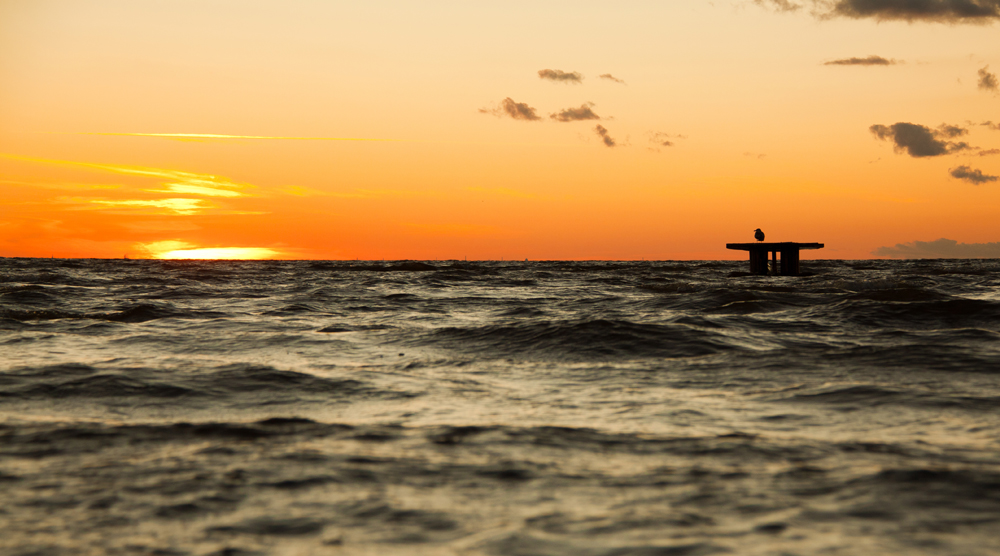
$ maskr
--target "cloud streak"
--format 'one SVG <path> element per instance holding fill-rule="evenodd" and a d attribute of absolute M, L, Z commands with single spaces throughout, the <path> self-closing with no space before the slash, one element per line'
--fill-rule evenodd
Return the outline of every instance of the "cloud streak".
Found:
<path fill-rule="evenodd" d="M 491 109 L 481 108 L 478 112 L 490 114 L 500 117 L 506 116 L 516 120 L 529 121 L 536 121 L 542 118 L 537 114 L 537 110 L 525 103 L 519 103 L 507 97 L 500 103 L 499 107 Z"/>
<path fill-rule="evenodd" d="M 249 196 L 244 191 L 253 187 L 252 186 L 235 182 L 223 177 L 212 175 L 164 169 L 134 166 L 90 163 L 36 158 L 4 154 L 0 154 L 4 158 L 29 162 L 61 166 L 82 168 L 108 172 L 118 174 L 154 178 L 162 180 L 168 192 L 193 194 L 205 196 L 234 197 Z M 150 190 L 148 191 L 165 192 L 161 190 Z"/>
<path fill-rule="evenodd" d="M 602 125 L 598 124 L 594 129 L 595 133 L 599 136 L 604 144 L 608 147 L 615 147 L 616 143 L 614 139 L 610 137 L 608 130 Z"/>
<path fill-rule="evenodd" d="M 930 242 L 916 241 L 877 248 L 872 254 L 878 256 L 907 259 L 936 258 L 1000 258 L 1000 242 L 978 243 L 967 244 L 948 239 L 943 238 Z"/>
<path fill-rule="evenodd" d="M 922 125 L 904 122 L 899 122 L 889 126 L 877 124 L 870 126 L 869 130 L 877 138 L 881 140 L 891 140 L 894 144 L 894 150 L 899 153 L 904 151 L 912 157 L 918 158 L 940 156 L 973 148 L 964 142 L 954 142 L 946 140 L 966 134 L 967 130 L 961 127 L 943 124 L 936 129 L 932 129 Z"/>
<path fill-rule="evenodd" d="M 985 24 L 1000 19 L 1000 0 L 754 0 L 755 4 L 780 12 L 795 12 L 805 9 L 820 19 L 842 18 L 859 19 L 872 19 L 878 21 L 918 21 L 949 24 L 960 23 Z"/>
<path fill-rule="evenodd" d="M 882 66 L 895 65 L 901 63 L 894 59 L 887 59 L 883 57 L 875 55 L 871 55 L 863 58 L 854 57 L 829 61 L 825 62 L 824 65 L 855 66 Z"/>
<path fill-rule="evenodd" d="M 566 108 L 557 113 L 550 114 L 550 118 L 560 122 L 566 122 L 586 120 L 601 120 L 601 117 L 592 111 L 593 103 L 587 102 L 577 108 Z"/>
<path fill-rule="evenodd" d="M 400 142 L 406 140 L 392 139 L 369 138 L 325 137 L 270 136 L 246 135 L 206 134 L 182 133 L 122 133 L 100 132 L 82 132 L 73 134 L 81 135 L 118 136 L 162 138 L 183 141 L 243 140 L 282 140 L 305 141 L 350 141 L 373 142 Z"/>
<path fill-rule="evenodd" d="M 977 169 L 973 169 L 966 165 L 962 165 L 952 169 L 949 172 L 952 177 L 971 183 L 975 185 L 980 185 L 986 183 L 998 181 L 998 176 L 983 174 L 981 170 Z"/>
<path fill-rule="evenodd" d="M 620 84 L 627 84 L 624 80 L 617 78 L 609 73 L 599 75 L 600 79 L 608 80 Z"/>
<path fill-rule="evenodd" d="M 91 170 L 129 176 L 154 179 L 161 182 L 161 189 L 142 189 L 146 192 L 176 194 L 200 197 L 215 197 L 232 198 L 257 196 L 247 192 L 255 186 L 236 182 L 220 176 L 175 170 L 124 165 L 91 163 L 37 158 L 5 154 L 0 154 L 0 157 L 27 162 Z M 188 215 L 201 213 L 217 207 L 201 199 L 191 198 L 170 197 L 158 199 L 64 199 L 75 204 L 94 205 L 104 208 L 147 212 L 151 210 L 169 214 Z M 124 190 L 124 186 L 101 186 L 102 189 L 114 188 Z M 123 194 L 135 194 L 135 191 L 127 191 Z M 240 212 L 237 214 L 257 214 Z"/>
<path fill-rule="evenodd" d="M 537 72 L 540 79 L 558 82 L 579 84 L 582 83 L 583 76 L 578 72 L 566 72 L 556 69 L 542 69 Z"/>

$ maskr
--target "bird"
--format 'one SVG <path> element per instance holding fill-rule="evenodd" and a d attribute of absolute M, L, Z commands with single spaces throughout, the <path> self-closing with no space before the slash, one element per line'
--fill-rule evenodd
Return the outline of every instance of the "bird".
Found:
<path fill-rule="evenodd" d="M 757 241 L 762 242 L 765 238 L 765 236 L 763 232 L 759 228 L 755 230 L 755 232 L 754 236 Z"/>

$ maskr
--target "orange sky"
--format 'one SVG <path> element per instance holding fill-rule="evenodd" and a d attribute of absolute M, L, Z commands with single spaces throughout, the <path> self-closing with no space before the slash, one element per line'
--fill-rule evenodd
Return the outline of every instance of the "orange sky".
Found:
<path fill-rule="evenodd" d="M 1000 238 L 1000 47 L 997 0 L 973 0 L 975 17 L 950 11 L 946 2 L 771 0 L 481 3 L 475 2 L 184 0 L 0 1 L 0 256 L 369 259 L 743 259 L 746 253 L 725 250 L 724 243 L 751 241 L 754 228 L 763 228 L 770 241 L 825 242 L 827 249 L 802 253 L 809 258 L 868 258 L 899 253 L 894 246 L 947 238 L 963 245 L 963 254 L 991 254 Z"/>

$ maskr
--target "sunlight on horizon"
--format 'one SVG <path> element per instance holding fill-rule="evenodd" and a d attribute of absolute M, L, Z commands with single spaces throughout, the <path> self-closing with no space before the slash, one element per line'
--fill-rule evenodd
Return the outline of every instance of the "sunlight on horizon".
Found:
<path fill-rule="evenodd" d="M 168 240 L 140 245 L 140 249 L 149 253 L 150 257 L 156 259 L 174 259 L 259 260 L 273 258 L 283 255 L 280 251 L 268 248 L 254 247 L 232 247 L 198 248 L 188 242 L 173 240 Z"/>
<path fill-rule="evenodd" d="M 227 248 L 208 248 L 177 250 L 157 254 L 153 256 L 158 259 L 208 259 L 241 260 L 258 260 L 271 258 L 279 255 L 279 252 L 268 248 L 242 248 L 231 247 Z"/>

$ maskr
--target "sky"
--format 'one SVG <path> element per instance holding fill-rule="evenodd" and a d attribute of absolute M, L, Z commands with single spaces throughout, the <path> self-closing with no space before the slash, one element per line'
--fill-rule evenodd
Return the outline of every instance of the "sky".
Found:
<path fill-rule="evenodd" d="M 0 0 L 0 256 L 114 258 L 443 259 L 743 259 L 746 252 L 726 250 L 725 243 L 750 242 L 757 227 L 772 241 L 823 242 L 825 250 L 803 252 L 803 258 L 1000 257 L 1000 0 L 668 0 L 485 2 L 432 0 L 347 2 L 332 0 Z"/>

